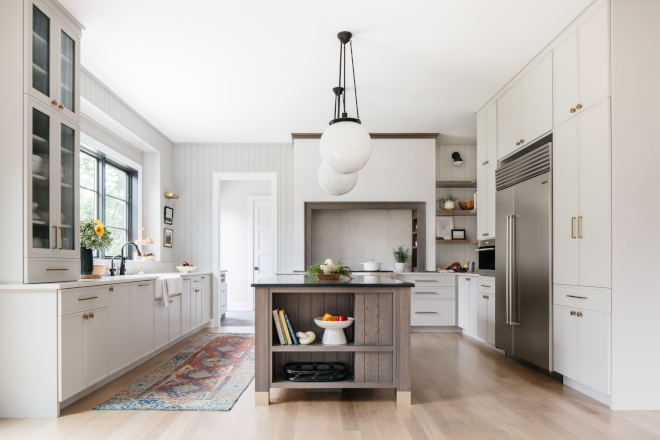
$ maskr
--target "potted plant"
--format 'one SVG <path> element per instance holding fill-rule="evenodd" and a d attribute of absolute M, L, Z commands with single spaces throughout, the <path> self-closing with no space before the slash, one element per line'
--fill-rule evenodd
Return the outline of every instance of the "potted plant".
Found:
<path fill-rule="evenodd" d="M 458 199 L 450 194 L 448 194 L 448 195 L 439 199 L 437 199 L 437 204 L 439 209 L 449 210 L 453 210 L 455 206 L 454 202 L 458 201 Z"/>
<path fill-rule="evenodd" d="M 101 278 L 100 274 L 106 270 L 106 265 L 93 265 L 93 250 L 104 250 L 109 248 L 112 242 L 111 234 L 100 221 L 91 218 L 87 220 L 81 221 L 80 225 L 81 257 L 81 279 L 88 279 L 92 278 L 97 279 Z"/>
<path fill-rule="evenodd" d="M 341 260 L 336 265 L 331 260 L 327 260 L 323 265 L 319 263 L 308 268 L 306 274 L 310 276 L 316 276 L 320 280 L 339 280 L 342 275 L 352 280 L 352 271 L 349 267 L 342 265 Z"/>
<path fill-rule="evenodd" d="M 393 253 L 396 261 L 394 273 L 401 273 L 405 272 L 406 264 L 408 259 L 409 253 L 409 249 L 405 249 L 402 244 L 398 249 L 394 249 Z"/>

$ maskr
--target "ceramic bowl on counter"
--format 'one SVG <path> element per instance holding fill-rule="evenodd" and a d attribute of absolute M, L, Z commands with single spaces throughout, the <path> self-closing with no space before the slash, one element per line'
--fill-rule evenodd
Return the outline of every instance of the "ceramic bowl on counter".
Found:
<path fill-rule="evenodd" d="M 179 270 L 180 273 L 193 273 L 197 268 L 197 266 L 176 266 L 176 269 Z"/>

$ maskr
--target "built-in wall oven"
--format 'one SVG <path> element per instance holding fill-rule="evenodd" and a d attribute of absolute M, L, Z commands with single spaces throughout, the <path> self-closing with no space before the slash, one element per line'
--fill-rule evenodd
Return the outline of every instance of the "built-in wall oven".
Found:
<path fill-rule="evenodd" d="M 480 240 L 478 248 L 476 250 L 478 254 L 478 268 L 477 273 L 486 276 L 495 276 L 495 239 L 490 239 L 486 240 Z"/>

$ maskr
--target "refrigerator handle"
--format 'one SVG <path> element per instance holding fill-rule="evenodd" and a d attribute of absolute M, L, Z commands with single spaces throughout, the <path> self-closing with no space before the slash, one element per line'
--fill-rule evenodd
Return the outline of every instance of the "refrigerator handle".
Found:
<path fill-rule="evenodd" d="M 509 300 L 510 290 L 509 292 L 510 284 L 509 274 L 510 266 L 510 249 L 509 245 L 510 233 L 510 216 L 506 216 L 506 230 L 505 247 L 506 259 L 505 282 L 505 303 L 506 309 L 505 318 L 505 322 L 507 325 L 510 324 L 510 315 Z"/>
<path fill-rule="evenodd" d="M 509 238 L 509 246 L 510 250 L 509 255 L 509 267 L 508 271 L 509 281 L 509 324 L 513 326 L 521 324 L 518 321 L 516 292 L 517 292 L 515 280 L 516 280 L 515 266 L 516 260 L 515 250 L 516 248 L 516 216 L 511 214 L 509 230 L 508 232 Z"/>

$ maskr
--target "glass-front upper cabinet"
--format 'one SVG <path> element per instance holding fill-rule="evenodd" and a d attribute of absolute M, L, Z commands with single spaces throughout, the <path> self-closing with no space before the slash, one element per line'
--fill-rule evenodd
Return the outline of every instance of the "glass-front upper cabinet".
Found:
<path fill-rule="evenodd" d="M 59 202 L 61 218 L 58 227 L 59 234 L 58 241 L 58 256 L 65 257 L 77 257 L 79 253 L 79 193 L 78 189 L 79 169 L 79 137 L 78 128 L 63 118 L 59 118 L 59 126 L 60 146 L 59 150 L 60 164 L 59 180 L 60 184 L 60 193 Z"/>
<path fill-rule="evenodd" d="M 79 122 L 78 96 L 80 40 L 76 33 L 71 30 L 64 21 L 56 15 L 40 0 L 25 0 L 25 73 L 25 92 L 41 102 L 48 105 L 74 121 Z"/>

